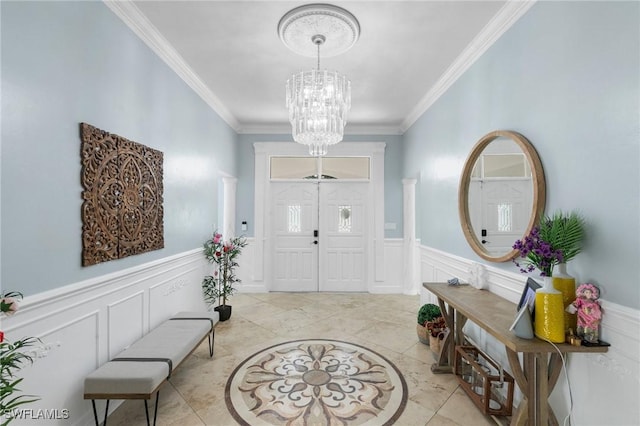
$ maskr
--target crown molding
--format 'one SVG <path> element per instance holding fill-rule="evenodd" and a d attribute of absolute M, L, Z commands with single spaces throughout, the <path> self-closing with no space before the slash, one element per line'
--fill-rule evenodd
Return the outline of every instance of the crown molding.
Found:
<path fill-rule="evenodd" d="M 347 135 L 401 135 L 402 131 L 399 125 L 386 125 L 370 124 L 350 123 L 345 127 L 344 134 Z M 237 131 L 240 134 L 291 134 L 291 125 L 287 123 L 275 123 L 273 124 L 242 124 Z"/>
<path fill-rule="evenodd" d="M 519 19 L 535 4 L 537 0 L 508 0 L 504 5 L 447 69 L 436 83 L 420 101 L 401 125 L 401 133 L 406 132 L 417 120 L 426 111 L 455 83 L 460 76 L 466 72 L 477 59 L 483 54 Z"/>
<path fill-rule="evenodd" d="M 291 125 L 287 123 L 265 123 L 255 124 L 247 123 L 245 124 L 241 124 L 237 130 L 239 134 L 281 134 L 285 135 L 291 133 Z"/>
<path fill-rule="evenodd" d="M 239 128 L 239 124 L 237 120 L 211 90 L 205 85 L 197 74 L 190 68 L 182 57 L 135 5 L 132 0 L 103 0 L 104 4 L 117 16 L 142 40 L 193 90 L 232 128 L 237 132 Z"/>

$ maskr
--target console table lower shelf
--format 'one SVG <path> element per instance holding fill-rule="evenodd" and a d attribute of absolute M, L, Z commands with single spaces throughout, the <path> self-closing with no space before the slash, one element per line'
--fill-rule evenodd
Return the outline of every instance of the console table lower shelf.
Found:
<path fill-rule="evenodd" d="M 437 363 L 432 365 L 432 372 L 437 373 L 454 373 L 454 362 L 456 354 L 456 346 L 462 346 L 466 343 L 463 328 L 468 319 L 486 331 L 504 345 L 511 372 L 523 396 L 521 401 L 511 419 L 511 425 L 534 425 L 539 426 L 558 425 L 557 419 L 548 402 L 548 398 L 556 384 L 562 369 L 561 353 L 565 355 L 572 352 L 589 353 L 598 353 L 607 352 L 607 347 L 595 347 L 575 346 L 563 343 L 556 345 L 557 349 L 549 343 L 536 338 L 529 340 L 516 337 L 509 329 L 516 315 L 516 305 L 488 291 L 479 290 L 467 285 L 452 286 L 445 283 L 423 283 L 423 287 L 436 296 L 447 326 L 450 331 L 441 344 L 442 349 Z"/>

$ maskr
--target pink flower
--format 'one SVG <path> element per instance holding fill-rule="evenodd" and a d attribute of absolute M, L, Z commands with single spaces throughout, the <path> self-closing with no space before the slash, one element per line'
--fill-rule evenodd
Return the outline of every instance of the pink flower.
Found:
<path fill-rule="evenodd" d="M 1 311 L 7 315 L 13 315 L 18 309 L 18 305 L 16 299 L 12 297 L 5 297 L 0 300 L 0 303 Z"/>
<path fill-rule="evenodd" d="M 220 243 L 220 241 L 222 237 L 222 235 L 218 233 L 216 233 L 214 234 L 213 243 L 216 244 Z"/>

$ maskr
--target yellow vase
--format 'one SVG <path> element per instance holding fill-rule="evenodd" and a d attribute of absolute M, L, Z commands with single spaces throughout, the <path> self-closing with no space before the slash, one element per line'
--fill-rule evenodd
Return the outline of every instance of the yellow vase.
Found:
<path fill-rule="evenodd" d="M 552 284 L 551 277 L 544 277 L 544 286 L 536 291 L 535 304 L 535 308 L 534 331 L 536 336 L 541 339 L 550 341 L 554 343 L 561 343 L 565 341 L 564 313 L 562 293 L 554 289 Z"/>
<path fill-rule="evenodd" d="M 575 278 L 567 274 L 566 269 L 566 263 L 560 263 L 557 267 L 557 271 L 554 271 L 552 279 L 553 287 L 562 293 L 563 299 L 564 312 L 565 334 L 567 334 L 570 328 L 575 334 L 576 330 L 576 315 L 566 311 L 566 308 L 576 300 L 576 282 Z"/>

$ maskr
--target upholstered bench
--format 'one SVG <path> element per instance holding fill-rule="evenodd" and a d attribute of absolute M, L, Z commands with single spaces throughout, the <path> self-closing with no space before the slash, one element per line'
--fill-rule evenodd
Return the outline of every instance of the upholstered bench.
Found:
<path fill-rule="evenodd" d="M 95 399 L 106 399 L 104 425 L 106 425 L 110 399 L 144 399 L 147 424 L 150 425 L 148 401 L 155 392 L 156 398 L 153 425 L 156 421 L 160 387 L 170 378 L 173 371 L 208 337 L 209 341 L 209 355 L 213 357 L 214 330 L 219 318 L 217 312 L 182 312 L 165 321 L 85 378 L 84 389 L 84 399 L 92 399 L 95 424 L 99 425 Z"/>

